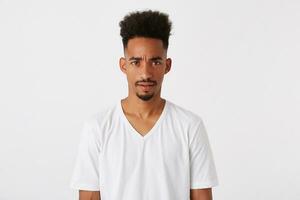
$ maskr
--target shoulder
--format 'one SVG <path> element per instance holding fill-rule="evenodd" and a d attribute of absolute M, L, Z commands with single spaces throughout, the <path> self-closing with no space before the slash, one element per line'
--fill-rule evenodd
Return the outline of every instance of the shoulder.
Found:
<path fill-rule="evenodd" d="M 89 126 L 89 127 L 97 129 L 102 129 L 104 125 L 105 126 L 109 125 L 113 119 L 115 115 L 117 103 L 114 104 L 112 103 L 89 115 L 84 121 L 85 125 Z"/>
<path fill-rule="evenodd" d="M 198 114 L 193 111 L 186 108 L 177 104 L 170 102 L 169 105 L 170 115 L 172 123 L 172 124 L 176 124 L 176 127 L 180 130 L 186 134 L 188 144 L 191 145 L 193 140 L 194 141 L 199 144 L 200 144 L 199 140 L 202 140 L 203 137 L 205 137 L 206 132 L 204 124 L 201 115 Z"/>
<path fill-rule="evenodd" d="M 201 115 L 196 113 L 193 111 L 175 103 L 170 101 L 168 101 L 169 103 L 169 107 L 171 115 L 172 118 L 177 119 L 181 122 L 186 123 L 189 125 L 191 125 L 195 124 L 200 123 L 203 121 Z"/>
<path fill-rule="evenodd" d="M 102 144 L 105 138 L 110 131 L 113 125 L 113 120 L 114 122 L 116 115 L 115 116 L 116 109 L 116 105 L 118 104 L 111 104 L 91 114 L 86 118 L 85 119 L 83 123 L 83 130 L 84 135 L 88 138 L 93 138 L 94 141 L 99 145 L 100 149 L 102 148 Z"/>

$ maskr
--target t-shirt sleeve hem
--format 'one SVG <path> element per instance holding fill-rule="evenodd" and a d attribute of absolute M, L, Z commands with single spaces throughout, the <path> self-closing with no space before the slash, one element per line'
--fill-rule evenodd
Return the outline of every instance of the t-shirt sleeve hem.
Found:
<path fill-rule="evenodd" d="M 80 183 L 71 183 L 70 186 L 71 189 L 81 190 L 92 191 L 100 191 L 100 190 L 99 186 L 92 185 L 88 184 Z"/>
<path fill-rule="evenodd" d="M 210 182 L 199 182 L 191 184 L 190 189 L 198 189 L 211 188 L 219 185 L 218 181 L 214 181 Z"/>

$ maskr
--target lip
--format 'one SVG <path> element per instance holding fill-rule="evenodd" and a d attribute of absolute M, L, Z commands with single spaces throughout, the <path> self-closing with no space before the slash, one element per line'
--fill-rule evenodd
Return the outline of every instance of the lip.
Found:
<path fill-rule="evenodd" d="M 138 86 L 143 87 L 141 88 L 145 90 L 149 89 L 154 86 L 154 84 L 152 85 L 142 85 L 138 84 Z"/>
<path fill-rule="evenodd" d="M 139 86 L 154 86 L 156 84 L 136 84 Z"/>

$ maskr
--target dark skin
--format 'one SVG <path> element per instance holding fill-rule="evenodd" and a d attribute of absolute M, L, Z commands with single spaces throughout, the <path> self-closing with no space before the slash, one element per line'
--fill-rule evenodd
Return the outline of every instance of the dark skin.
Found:
<path fill-rule="evenodd" d="M 79 200 L 101 200 L 100 191 L 91 191 L 79 190 Z"/>
<path fill-rule="evenodd" d="M 138 37 L 129 40 L 127 47 L 124 52 L 126 56 L 119 59 L 119 66 L 122 72 L 126 75 L 128 84 L 128 97 L 121 100 L 122 104 L 123 110 L 127 118 L 134 128 L 142 135 L 146 135 L 153 126 L 159 117 L 164 107 L 165 100 L 161 98 L 161 88 L 164 76 L 166 74 L 171 70 L 171 59 L 167 57 L 167 52 L 163 47 L 162 40 L 147 38 Z"/>
<path fill-rule="evenodd" d="M 164 47 L 162 41 L 158 39 L 141 37 L 136 37 L 128 41 L 127 48 L 124 49 L 124 57 L 120 57 L 119 64 L 120 70 L 126 75 L 128 84 L 128 97 L 121 100 L 123 111 L 128 120 L 135 129 L 143 136 L 147 134 L 154 125 L 159 117 L 165 105 L 165 99 L 161 98 L 161 89 L 164 77 L 164 75 L 170 71 L 172 62 L 171 58 L 167 58 L 167 51 Z M 207 188 L 203 189 L 190 189 L 190 200 L 212 200 L 212 193 L 211 188 Z M 100 191 L 87 191 L 79 190 L 80 200 L 101 200 Z"/>

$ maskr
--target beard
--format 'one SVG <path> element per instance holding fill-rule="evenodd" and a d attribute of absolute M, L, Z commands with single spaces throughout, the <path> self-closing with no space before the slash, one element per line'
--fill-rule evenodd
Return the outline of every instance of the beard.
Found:
<path fill-rule="evenodd" d="M 152 98 L 154 95 L 154 93 L 150 94 L 141 95 L 137 93 L 136 92 L 136 96 L 140 99 L 144 101 L 148 101 L 148 100 L 152 99 Z"/>
<path fill-rule="evenodd" d="M 145 93 L 141 94 L 138 94 L 140 93 L 136 91 L 136 96 L 140 99 L 144 101 L 148 101 L 150 100 L 154 97 L 155 93 L 153 90 L 151 94 L 150 91 L 146 92 L 146 95 Z M 154 88 L 157 84 L 157 82 L 155 81 L 147 80 L 143 80 L 143 81 L 136 82 L 135 85 L 137 88 L 139 83 L 140 82 L 150 82 L 155 85 L 153 86 Z"/>

